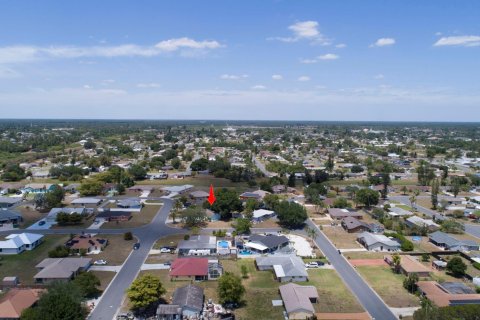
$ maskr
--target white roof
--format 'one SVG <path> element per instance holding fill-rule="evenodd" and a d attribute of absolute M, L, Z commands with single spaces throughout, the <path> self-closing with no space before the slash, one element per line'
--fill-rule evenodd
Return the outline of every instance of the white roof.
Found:
<path fill-rule="evenodd" d="M 17 238 L 13 238 L 13 239 L 6 240 L 4 241 L 0 241 L 0 248 L 5 249 L 17 249 L 23 246 L 24 245 L 22 241 L 21 240 Z"/>
<path fill-rule="evenodd" d="M 6 239 L 20 239 L 23 243 L 24 244 L 32 244 L 37 241 L 43 238 L 44 236 L 40 234 L 28 233 L 22 233 L 20 234 L 12 234 L 6 237 Z"/>
<path fill-rule="evenodd" d="M 262 209 L 258 209 L 258 210 L 253 211 L 253 218 L 260 218 L 265 216 L 274 214 L 274 211 Z"/>
<path fill-rule="evenodd" d="M 71 204 L 96 204 L 102 201 L 100 200 L 102 199 L 94 198 L 79 198 L 72 201 Z"/>
<path fill-rule="evenodd" d="M 282 265 L 274 265 L 273 267 L 276 275 L 278 278 L 283 277 L 285 277 L 285 273 L 283 268 Z"/>
<path fill-rule="evenodd" d="M 269 248 L 261 244 L 252 242 L 249 242 L 244 245 L 247 247 L 252 248 L 258 250 L 263 251 Z"/>
<path fill-rule="evenodd" d="M 171 192 L 182 192 L 193 188 L 193 185 L 183 185 L 179 186 L 172 186 L 164 187 L 163 190 Z"/>

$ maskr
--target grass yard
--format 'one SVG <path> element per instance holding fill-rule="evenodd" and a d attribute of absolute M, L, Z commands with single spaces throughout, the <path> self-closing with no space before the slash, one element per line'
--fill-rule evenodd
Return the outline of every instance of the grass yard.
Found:
<path fill-rule="evenodd" d="M 361 251 L 363 252 L 350 252 L 344 253 L 344 256 L 348 258 L 346 259 L 383 259 L 384 257 L 387 253 L 383 252 Z"/>
<path fill-rule="evenodd" d="M 101 284 L 99 289 L 102 291 L 104 291 L 112 280 L 116 273 L 115 272 L 103 271 L 88 271 L 96 275 L 99 279 Z"/>
<path fill-rule="evenodd" d="M 132 250 L 133 244 L 136 240 L 128 241 L 124 240 L 122 235 L 99 235 L 100 238 L 108 239 L 108 244 L 102 252 L 98 254 L 94 255 L 88 255 L 89 258 L 96 260 L 103 259 L 108 261 L 108 265 L 121 265 L 126 259 Z"/>
<path fill-rule="evenodd" d="M 43 238 L 44 242 L 37 248 L 31 251 L 26 251 L 17 255 L 5 255 L 1 256 L 0 265 L 0 280 L 7 276 L 17 276 L 22 284 L 34 284 L 33 276 L 38 272 L 34 267 L 44 259 L 48 257 L 48 252 L 57 246 L 62 245 L 68 240 L 68 236 L 62 235 L 63 236 L 55 235 L 48 235 Z"/>
<path fill-rule="evenodd" d="M 336 226 L 327 226 L 323 227 L 323 232 L 331 241 L 338 249 L 343 249 L 364 248 L 356 242 L 356 239 L 358 234 L 354 233 L 349 233 L 344 230 L 340 225 Z"/>
<path fill-rule="evenodd" d="M 129 221 L 117 222 L 107 222 L 103 224 L 101 228 L 105 229 L 128 228 L 139 227 L 150 223 L 157 213 L 161 206 L 157 205 L 145 205 L 140 212 L 132 212 L 132 217 Z"/>
<path fill-rule="evenodd" d="M 412 237 L 410 236 L 405 237 L 412 242 L 414 246 L 414 251 L 419 252 L 428 252 L 439 251 L 442 250 L 429 241 L 427 236 L 423 236 L 421 240 L 422 241 L 412 241 Z"/>
<path fill-rule="evenodd" d="M 317 288 L 319 295 L 319 299 L 318 306 L 316 306 L 317 312 L 326 313 L 350 313 L 363 312 L 364 310 L 355 297 L 346 286 L 338 275 L 335 270 L 329 269 L 312 269 L 308 271 L 310 281 L 303 284 L 306 285 L 312 285 Z"/>
<path fill-rule="evenodd" d="M 17 211 L 21 213 L 23 220 L 20 224 L 20 228 L 26 228 L 30 226 L 37 221 L 43 218 L 48 214 L 47 212 L 43 213 L 40 212 L 34 209 L 34 207 L 29 205 L 22 205 L 15 208 L 15 211 Z"/>
<path fill-rule="evenodd" d="M 359 266 L 356 268 L 363 277 L 380 296 L 388 306 L 400 308 L 401 307 L 414 307 L 420 305 L 418 297 L 407 292 L 403 286 L 404 275 L 398 274 L 394 274 L 388 266 Z"/>

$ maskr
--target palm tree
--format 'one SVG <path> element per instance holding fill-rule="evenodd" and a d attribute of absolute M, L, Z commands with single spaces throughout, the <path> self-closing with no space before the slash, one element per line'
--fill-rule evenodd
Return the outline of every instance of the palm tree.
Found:
<path fill-rule="evenodd" d="M 404 196 L 405 195 L 406 195 L 408 190 L 406 186 L 404 185 L 401 189 L 401 190 Z"/>
<path fill-rule="evenodd" d="M 400 255 L 398 254 L 394 254 L 392 257 L 392 259 L 394 270 L 395 273 L 399 273 L 401 261 Z"/>
<path fill-rule="evenodd" d="M 179 200 L 181 199 L 177 199 L 174 204 L 173 209 L 171 212 L 172 219 L 174 224 L 176 223 L 175 219 L 180 210 L 183 208 L 183 203 Z"/>
<path fill-rule="evenodd" d="M 312 242 L 313 242 L 313 241 L 317 236 L 317 231 L 313 228 L 311 228 L 307 226 L 305 229 L 306 232 L 308 237 L 309 237 Z"/>
<path fill-rule="evenodd" d="M 409 198 L 409 200 L 411 204 L 411 206 L 415 212 L 415 207 L 416 199 L 417 201 L 416 195 L 411 195 Z"/>

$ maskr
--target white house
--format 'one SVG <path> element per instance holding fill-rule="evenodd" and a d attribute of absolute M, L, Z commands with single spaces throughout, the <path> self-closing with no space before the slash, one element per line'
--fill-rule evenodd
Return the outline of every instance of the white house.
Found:
<path fill-rule="evenodd" d="M 358 235 L 357 240 L 362 244 L 370 251 L 399 251 L 401 246 L 398 242 L 391 239 L 383 235 L 368 233 L 370 232 L 364 232 Z"/>
<path fill-rule="evenodd" d="M 12 234 L 6 237 L 6 240 L 0 242 L 0 253 L 5 255 L 10 254 L 18 254 L 26 250 L 31 250 L 35 249 L 39 245 L 40 245 L 42 241 L 43 235 L 31 233 L 23 233 L 21 234 Z"/>
<path fill-rule="evenodd" d="M 275 212 L 270 210 L 260 209 L 253 211 L 253 215 L 252 220 L 255 222 L 260 222 L 268 219 L 274 216 L 275 214 Z"/>

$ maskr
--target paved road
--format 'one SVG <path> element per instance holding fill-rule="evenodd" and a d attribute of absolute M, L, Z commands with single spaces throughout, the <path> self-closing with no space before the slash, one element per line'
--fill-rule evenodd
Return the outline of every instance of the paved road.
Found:
<path fill-rule="evenodd" d="M 265 165 L 254 156 L 253 159 L 253 161 L 256 166 L 265 176 L 270 178 L 271 177 L 277 176 L 277 174 L 275 173 L 270 172 L 266 169 Z"/>
<path fill-rule="evenodd" d="M 414 208 L 420 212 L 425 214 L 430 217 L 434 217 L 439 220 L 445 220 L 445 217 L 439 213 L 433 210 L 424 207 L 417 204 L 416 205 L 415 203 Z M 411 206 L 411 203 L 408 196 L 391 196 L 387 199 L 400 202 L 406 205 Z"/>
<path fill-rule="evenodd" d="M 164 205 L 160 208 L 158 213 L 150 224 L 142 228 L 133 229 L 134 234 L 138 239 L 141 245 L 139 249 L 132 252 L 125 262 L 119 273 L 115 277 L 107 289 L 103 294 L 101 299 L 89 318 L 93 320 L 112 320 L 120 307 L 122 303 L 124 294 L 129 285 L 134 281 L 147 257 L 151 248 L 158 238 L 161 237 L 184 232 L 184 230 L 171 228 L 165 225 L 166 220 L 172 207 L 173 201 L 168 199 L 163 199 Z M 120 232 L 126 232 L 123 228 Z"/>
<path fill-rule="evenodd" d="M 384 302 L 360 276 L 357 272 L 348 262 L 343 255 L 339 254 L 337 249 L 333 245 L 312 221 L 308 220 L 307 223 L 311 228 L 315 228 L 317 231 L 317 237 L 315 241 L 318 246 L 353 293 L 361 304 L 374 319 L 381 320 L 394 320 L 398 318 L 390 311 L 390 309 Z"/>

